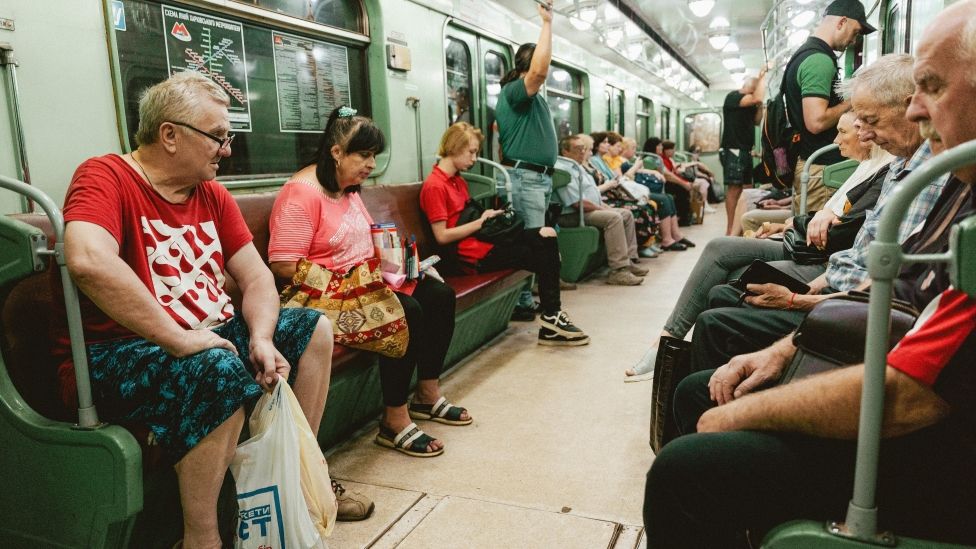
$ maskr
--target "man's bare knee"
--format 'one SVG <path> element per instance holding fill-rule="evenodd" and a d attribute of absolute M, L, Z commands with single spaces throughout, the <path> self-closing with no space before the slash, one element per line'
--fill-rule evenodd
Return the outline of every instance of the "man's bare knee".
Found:
<path fill-rule="evenodd" d="M 557 236 L 556 231 L 551 227 L 540 227 L 539 232 L 540 236 L 547 238 L 552 238 Z"/>

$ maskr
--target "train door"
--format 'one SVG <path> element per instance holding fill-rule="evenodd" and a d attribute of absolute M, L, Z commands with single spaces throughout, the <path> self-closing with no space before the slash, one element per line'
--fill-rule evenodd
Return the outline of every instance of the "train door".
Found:
<path fill-rule="evenodd" d="M 454 26 L 449 26 L 444 42 L 445 56 L 445 71 L 448 123 L 467 122 L 479 128 L 485 137 L 481 156 L 497 161 L 501 158 L 494 112 L 501 89 L 500 81 L 512 66 L 511 51 L 509 47 L 499 42 Z"/>

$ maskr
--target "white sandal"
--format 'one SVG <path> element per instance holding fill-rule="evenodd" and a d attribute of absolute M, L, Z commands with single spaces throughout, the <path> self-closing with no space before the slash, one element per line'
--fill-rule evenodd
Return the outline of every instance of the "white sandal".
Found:
<path fill-rule="evenodd" d="M 623 382 L 628 383 L 640 382 L 653 379 L 655 363 L 658 349 L 655 347 L 650 347 L 638 361 L 632 369 L 625 372 L 626 377 Z M 634 375 L 629 375 L 630 370 L 634 372 Z"/>

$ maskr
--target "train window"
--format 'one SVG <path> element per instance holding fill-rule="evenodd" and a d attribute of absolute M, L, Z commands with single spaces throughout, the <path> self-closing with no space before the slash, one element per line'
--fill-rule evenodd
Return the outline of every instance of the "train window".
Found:
<path fill-rule="evenodd" d="M 196 70 L 210 76 L 226 90 L 231 99 L 230 114 L 232 129 L 236 135 L 232 155 L 221 162 L 220 176 L 241 179 L 280 177 L 291 173 L 314 154 L 328 115 L 337 105 L 348 104 L 368 116 L 370 108 L 366 79 L 365 43 L 341 42 L 324 32 L 299 34 L 275 28 L 270 18 L 259 24 L 224 12 L 220 13 L 150 0 L 126 0 L 128 30 L 115 32 L 117 63 L 122 82 L 121 91 L 127 133 L 132 147 L 138 123 L 138 99 L 144 89 L 180 70 Z"/>
<path fill-rule="evenodd" d="M 645 97 L 639 97 L 636 115 L 636 138 L 639 144 L 643 144 L 651 135 L 653 127 L 654 105 L 652 100 Z"/>
<path fill-rule="evenodd" d="M 444 43 L 446 64 L 446 76 L 448 107 L 448 124 L 462 122 L 473 123 L 471 111 L 472 99 L 472 81 L 471 58 L 468 46 L 462 41 L 452 38 L 447 38 Z"/>
<path fill-rule="evenodd" d="M 582 91 L 582 82 L 579 73 L 559 66 L 554 66 L 549 74 L 546 87 L 547 93 L 547 99 L 558 138 L 582 132 L 582 105 L 584 98 Z"/>
<path fill-rule="evenodd" d="M 893 4 L 889 9 L 887 14 L 883 31 L 884 33 L 882 51 L 883 55 L 894 53 L 896 49 L 902 41 L 904 36 L 899 15 L 899 4 Z"/>
<path fill-rule="evenodd" d="M 624 108 L 625 100 L 622 89 L 607 85 L 605 91 L 605 96 L 607 103 L 607 112 L 606 125 L 607 131 L 616 131 L 622 134 L 624 133 Z"/>
<path fill-rule="evenodd" d="M 508 61 L 503 54 L 489 50 L 485 55 L 484 60 L 485 83 L 486 87 L 485 92 L 487 106 L 486 113 L 487 118 L 485 125 L 486 130 L 485 149 L 486 156 L 496 161 L 500 160 L 498 152 L 500 148 L 495 121 L 495 110 L 501 90 L 501 81 L 508 70 Z"/>
<path fill-rule="evenodd" d="M 361 3 L 357 1 L 343 0 L 251 0 L 258 6 L 279 13 L 359 33 L 365 33 L 363 11 Z"/>
<path fill-rule="evenodd" d="M 684 120 L 684 142 L 686 150 L 696 150 L 701 153 L 718 152 L 720 142 L 722 118 L 717 112 L 703 112 L 686 116 Z"/>

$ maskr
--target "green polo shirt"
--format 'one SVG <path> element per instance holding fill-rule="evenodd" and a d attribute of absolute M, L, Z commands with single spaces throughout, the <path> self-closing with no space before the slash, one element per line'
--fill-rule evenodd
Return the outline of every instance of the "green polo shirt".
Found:
<path fill-rule="evenodd" d="M 499 136 L 503 157 L 510 162 L 519 160 L 547 166 L 554 166 L 557 156 L 557 142 L 555 130 L 548 105 L 541 92 L 530 96 L 527 92 L 523 77 L 506 84 L 502 89 L 496 108 L 496 118 L 499 129 Z"/>

